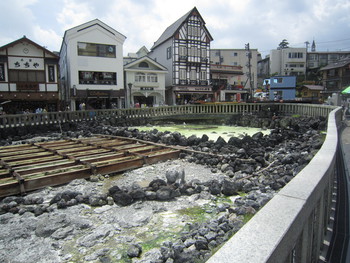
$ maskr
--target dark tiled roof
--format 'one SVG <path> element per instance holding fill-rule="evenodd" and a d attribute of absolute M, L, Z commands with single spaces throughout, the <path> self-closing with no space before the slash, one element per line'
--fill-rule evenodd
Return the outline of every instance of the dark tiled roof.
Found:
<path fill-rule="evenodd" d="M 328 65 L 320 69 L 321 71 L 333 69 L 337 68 L 341 68 L 349 64 L 350 64 L 350 58 L 349 57 L 339 60 L 338 61 Z"/>
<path fill-rule="evenodd" d="M 193 8 L 193 9 L 188 12 L 179 19 L 172 24 L 168 27 L 166 29 L 156 42 L 154 42 L 154 44 L 151 49 L 152 50 L 167 40 L 173 36 L 176 32 L 186 21 L 190 15 L 194 12 L 199 13 L 196 7 Z M 212 38 L 209 33 L 210 32 L 207 32 L 210 37 L 211 38 Z M 204 24 L 204 20 L 201 18 L 203 22 Z"/>
<path fill-rule="evenodd" d="M 156 41 L 151 49 L 153 49 L 173 36 L 176 31 L 186 20 L 193 10 L 193 9 L 187 13 L 171 25 L 168 27 L 166 29 L 157 41 Z"/>
<path fill-rule="evenodd" d="M 306 85 L 302 86 L 305 87 L 311 90 L 320 90 L 320 91 L 324 89 L 324 87 L 319 85 Z"/>

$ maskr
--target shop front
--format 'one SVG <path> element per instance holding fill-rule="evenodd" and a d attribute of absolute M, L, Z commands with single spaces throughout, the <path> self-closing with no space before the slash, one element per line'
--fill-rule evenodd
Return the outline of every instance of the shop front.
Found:
<path fill-rule="evenodd" d="M 135 88 L 131 90 L 132 94 L 131 96 L 132 98 L 132 104 L 136 107 L 149 107 L 160 106 L 164 105 L 164 91 L 157 90 L 157 88 L 151 87 L 141 87 L 139 88 Z"/>
<path fill-rule="evenodd" d="M 187 86 L 185 87 L 181 86 L 177 86 L 173 88 L 173 95 L 175 99 L 172 101 L 174 101 L 176 105 L 182 105 L 190 103 L 192 104 L 208 102 L 213 102 L 214 100 L 214 94 L 212 88 L 213 87 L 191 87 Z"/>
<path fill-rule="evenodd" d="M 85 90 L 77 90 L 76 93 L 72 96 L 74 104 L 72 106 L 72 110 L 81 110 L 102 109 L 110 109 L 123 108 L 125 102 L 124 100 L 125 94 L 124 90 L 92 90 L 89 89 Z"/>

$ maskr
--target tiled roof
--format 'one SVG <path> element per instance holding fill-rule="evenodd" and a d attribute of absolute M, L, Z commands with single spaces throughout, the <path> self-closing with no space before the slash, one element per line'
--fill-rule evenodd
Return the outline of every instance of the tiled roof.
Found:
<path fill-rule="evenodd" d="M 199 13 L 196 7 L 193 8 L 193 9 L 188 12 L 179 19 L 172 24 L 168 27 L 166 29 L 156 42 L 154 42 L 154 44 L 151 49 L 152 50 L 167 40 L 173 36 L 176 32 L 186 21 L 190 15 L 194 12 Z M 212 38 L 209 33 L 210 32 L 207 32 L 210 37 L 211 38 Z M 203 22 L 204 24 L 204 20 L 201 18 Z"/>
<path fill-rule="evenodd" d="M 337 68 L 341 68 L 349 64 L 350 64 L 350 58 L 349 57 L 339 60 L 338 61 L 328 65 L 320 69 L 321 71 L 333 69 Z"/>
<path fill-rule="evenodd" d="M 151 49 L 153 49 L 173 36 L 178 28 L 184 23 L 193 10 L 193 9 L 187 13 L 171 25 L 168 27 L 166 29 L 157 41 L 156 41 Z"/>
<path fill-rule="evenodd" d="M 311 90 L 324 90 L 324 87 L 319 85 L 303 85 L 303 87 L 305 87 Z"/>

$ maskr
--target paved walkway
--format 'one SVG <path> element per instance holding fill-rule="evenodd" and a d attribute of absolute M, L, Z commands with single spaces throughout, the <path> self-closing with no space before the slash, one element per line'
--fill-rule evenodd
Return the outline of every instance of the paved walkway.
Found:
<path fill-rule="evenodd" d="M 337 187 L 338 189 L 337 198 L 333 235 L 334 238 L 329 251 L 328 258 L 327 262 L 334 263 L 345 263 L 350 262 L 350 248 L 349 244 L 350 228 L 350 218 L 349 214 L 350 208 L 350 119 L 345 119 L 344 122 L 345 126 L 340 135 L 340 144 L 341 150 L 340 154 L 337 158 L 337 167 L 342 167 L 345 169 L 338 169 L 338 180 Z"/>

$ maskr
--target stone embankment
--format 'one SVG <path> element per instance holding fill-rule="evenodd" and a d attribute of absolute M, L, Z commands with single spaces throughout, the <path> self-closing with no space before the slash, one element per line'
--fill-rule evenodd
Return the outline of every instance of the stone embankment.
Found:
<path fill-rule="evenodd" d="M 204 261 L 214 252 L 216 248 L 231 236 L 306 165 L 322 145 L 323 135 L 319 132 L 326 129 L 324 120 L 309 118 L 274 118 L 268 127 L 274 128 L 270 135 L 257 134 L 239 138 L 233 137 L 227 142 L 221 138 L 211 142 L 205 134 L 200 138 L 193 136 L 186 138 L 178 133 L 160 132 L 156 130 L 145 132 L 91 122 L 81 124 L 73 130 L 65 130 L 61 133 L 44 134 L 40 137 L 31 138 L 35 134 L 2 140 L 2 145 L 38 140 L 59 139 L 69 137 L 89 136 L 93 134 L 102 134 L 131 137 L 172 145 L 179 145 L 202 153 L 192 153 L 185 151 L 180 155 L 181 159 L 148 166 L 116 176 L 93 176 L 88 180 L 76 180 L 65 186 L 51 187 L 23 196 L 5 197 L 0 203 L 0 262 L 193 262 Z M 179 166 L 185 170 L 185 183 L 175 182 L 166 177 L 166 171 L 180 171 Z"/>

